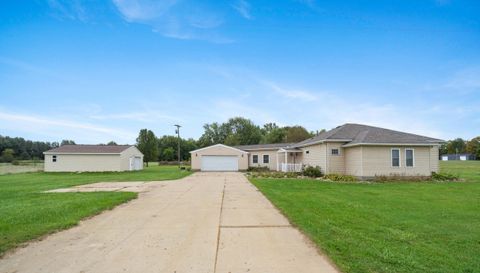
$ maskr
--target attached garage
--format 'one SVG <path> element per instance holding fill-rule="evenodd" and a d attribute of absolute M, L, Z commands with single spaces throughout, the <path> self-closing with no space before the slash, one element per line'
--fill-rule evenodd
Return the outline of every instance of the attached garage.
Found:
<path fill-rule="evenodd" d="M 93 172 L 116 171 L 131 171 L 143 169 L 143 155 L 135 146 L 129 145 L 63 145 L 63 146 L 44 152 L 45 160 L 44 168 L 45 172 Z"/>
<path fill-rule="evenodd" d="M 191 164 L 193 170 L 208 171 L 233 171 L 246 170 L 248 167 L 248 152 L 243 151 L 232 147 L 221 144 L 217 144 L 215 145 L 199 149 L 191 152 Z"/>

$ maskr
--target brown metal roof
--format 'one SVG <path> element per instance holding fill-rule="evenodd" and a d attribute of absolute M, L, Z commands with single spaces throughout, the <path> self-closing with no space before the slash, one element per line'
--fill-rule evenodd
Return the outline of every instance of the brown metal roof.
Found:
<path fill-rule="evenodd" d="M 118 154 L 133 146 L 131 145 L 64 145 L 47 151 L 44 153 L 70 153 L 74 154 L 76 153 L 109 154 Z"/>

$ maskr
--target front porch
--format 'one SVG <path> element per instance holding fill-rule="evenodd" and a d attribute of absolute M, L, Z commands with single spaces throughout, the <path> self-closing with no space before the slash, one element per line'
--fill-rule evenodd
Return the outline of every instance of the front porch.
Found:
<path fill-rule="evenodd" d="M 301 172 L 303 164 L 302 163 L 302 158 L 303 154 L 301 150 L 293 149 L 280 149 L 277 153 L 276 157 L 277 161 L 277 171 L 286 172 Z"/>

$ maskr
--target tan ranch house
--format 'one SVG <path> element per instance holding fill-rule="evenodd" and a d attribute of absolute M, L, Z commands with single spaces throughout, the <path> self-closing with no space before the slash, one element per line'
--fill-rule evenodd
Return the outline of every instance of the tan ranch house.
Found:
<path fill-rule="evenodd" d="M 394 175 L 411 176 L 428 176 L 439 170 L 439 147 L 443 140 L 366 125 L 348 123 L 298 143 L 265 144 L 231 147 L 221 144 L 211 146 L 196 150 L 191 152 L 192 169 L 204 171 L 237 171 L 246 170 L 250 167 L 267 167 L 271 170 L 284 172 L 301 171 L 304 166 L 319 166 L 324 173 L 328 174 L 332 173 L 353 175 L 362 178 L 366 178 L 383 175 L 388 176 Z"/>
<path fill-rule="evenodd" d="M 143 155 L 135 146 L 129 145 L 63 145 L 63 146 L 49 150 L 45 152 L 44 169 L 45 172 L 92 172 L 115 171 L 130 171 L 143 169 Z"/>

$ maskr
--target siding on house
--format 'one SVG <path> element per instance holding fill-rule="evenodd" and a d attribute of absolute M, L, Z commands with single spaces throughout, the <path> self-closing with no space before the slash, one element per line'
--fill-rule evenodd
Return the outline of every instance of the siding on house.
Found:
<path fill-rule="evenodd" d="M 326 154 L 327 160 L 326 173 L 328 174 L 332 173 L 343 174 L 345 173 L 345 159 L 344 150 L 341 146 L 343 145 L 343 143 L 331 142 L 327 142 L 326 144 L 327 152 L 327 156 Z M 338 149 L 339 151 L 339 155 L 332 155 L 332 149 Z"/>
<path fill-rule="evenodd" d="M 314 145 L 313 145 L 301 148 L 303 152 L 303 164 L 307 166 L 319 166 L 323 172 L 327 173 L 326 172 L 327 168 L 326 145 L 324 144 L 316 144 Z"/>
<path fill-rule="evenodd" d="M 439 171 L 439 159 L 438 161 L 439 155 L 439 146 L 434 146 L 430 148 L 430 164 L 431 172 L 435 172 L 438 173 Z"/>
<path fill-rule="evenodd" d="M 421 176 L 430 176 L 432 169 L 436 167 L 431 164 L 431 147 L 410 147 L 402 146 L 398 147 L 390 146 L 363 146 L 362 151 L 362 162 L 363 164 L 362 177 L 371 177 L 381 175 L 387 176 L 392 175 Z M 399 148 L 400 152 L 400 167 L 392 167 L 391 162 L 391 152 L 392 148 Z M 405 148 L 410 148 L 414 149 L 414 167 L 406 167 L 405 156 Z"/>
<path fill-rule="evenodd" d="M 362 152 L 363 147 L 362 146 L 358 146 L 356 147 L 346 148 L 344 149 L 345 159 L 345 174 L 356 176 L 360 176 L 359 177 L 363 176 L 362 157 L 363 157 Z"/>
<path fill-rule="evenodd" d="M 258 150 L 254 151 L 251 151 L 248 156 L 249 160 L 249 166 L 254 167 L 267 167 L 271 170 L 276 170 L 277 166 L 277 150 L 268 150 L 260 151 L 262 150 Z M 263 155 L 269 155 L 269 163 L 264 163 L 263 160 Z M 253 158 L 254 154 L 258 156 L 258 163 L 253 163 Z"/>
<path fill-rule="evenodd" d="M 191 166 L 193 170 L 201 170 L 201 157 L 206 155 L 217 156 L 238 156 L 238 166 L 239 170 L 244 170 L 248 169 L 248 153 L 235 149 L 224 146 L 211 146 L 201 150 L 197 151 L 193 151 L 191 154 Z"/>

